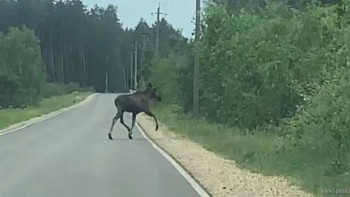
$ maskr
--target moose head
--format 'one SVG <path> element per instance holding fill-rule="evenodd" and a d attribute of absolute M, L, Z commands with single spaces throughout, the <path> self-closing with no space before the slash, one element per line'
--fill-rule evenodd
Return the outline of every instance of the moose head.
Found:
<path fill-rule="evenodd" d="M 150 98 L 155 99 L 158 101 L 161 101 L 162 99 L 160 95 L 158 89 L 159 91 L 159 87 L 153 88 L 151 83 L 148 83 L 146 87 L 146 91 Z"/>

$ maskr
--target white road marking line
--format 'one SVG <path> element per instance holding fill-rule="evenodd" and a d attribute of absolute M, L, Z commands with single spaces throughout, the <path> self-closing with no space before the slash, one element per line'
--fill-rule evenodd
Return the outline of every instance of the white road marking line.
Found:
<path fill-rule="evenodd" d="M 145 139 L 147 139 L 150 144 L 166 158 L 177 170 L 188 182 L 196 191 L 201 197 L 210 197 L 210 196 L 185 170 L 169 155 L 156 144 L 145 134 L 144 130 L 140 127 L 138 123 L 136 121 L 136 125 Z"/>
<path fill-rule="evenodd" d="M 85 104 L 90 101 L 93 97 L 97 95 L 96 93 L 89 95 L 87 98 L 80 102 L 74 105 L 64 108 L 61 109 L 42 116 L 33 118 L 26 121 L 15 124 L 8 127 L 4 129 L 0 130 L 0 136 L 8 134 L 12 132 L 20 130 L 34 124 L 42 122 L 48 119 L 52 118 L 61 114 L 65 112 L 79 107 Z"/>

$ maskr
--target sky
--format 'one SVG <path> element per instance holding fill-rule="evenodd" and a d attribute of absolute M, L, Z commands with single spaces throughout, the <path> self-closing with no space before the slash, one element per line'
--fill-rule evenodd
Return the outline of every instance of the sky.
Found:
<path fill-rule="evenodd" d="M 189 38 L 191 37 L 195 27 L 194 21 L 195 13 L 195 0 L 82 0 L 84 4 L 88 6 L 88 10 L 96 4 L 103 7 L 106 7 L 110 4 L 116 5 L 118 8 L 118 16 L 124 28 L 129 27 L 134 28 L 142 17 L 148 24 L 154 23 L 157 19 L 156 15 L 151 16 L 151 13 L 156 13 L 159 2 L 160 4 L 162 13 L 166 13 L 167 15 L 163 17 L 176 29 L 182 29 L 182 32 L 185 37 Z"/>

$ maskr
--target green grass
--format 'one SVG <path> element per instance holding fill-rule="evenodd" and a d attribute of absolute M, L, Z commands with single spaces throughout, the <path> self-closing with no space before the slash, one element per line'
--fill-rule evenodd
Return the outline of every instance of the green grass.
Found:
<path fill-rule="evenodd" d="M 248 169 L 253 172 L 257 172 L 266 175 L 274 175 L 287 177 L 294 184 L 301 186 L 302 189 L 315 195 L 320 197 L 322 189 L 350 189 L 350 174 L 335 175 L 331 173 L 327 175 L 331 168 L 329 159 L 332 156 L 327 148 L 319 149 L 312 149 L 308 147 L 296 147 L 286 140 L 282 138 L 278 137 L 276 133 L 257 132 L 253 135 L 235 128 L 231 128 L 218 124 L 210 124 L 203 120 L 194 120 L 188 115 L 176 113 L 176 108 L 168 105 L 160 104 L 154 108 L 155 113 L 159 120 L 168 126 L 170 130 L 190 139 L 200 144 L 208 150 L 216 153 L 225 158 L 235 160 L 240 167 Z M 335 195 L 327 194 L 326 196 L 337 196 Z M 350 157 L 345 160 L 350 162 Z"/>
<path fill-rule="evenodd" d="M 43 99 L 35 106 L 30 106 L 24 109 L 15 108 L 13 109 L 4 109 L 0 110 L 0 129 L 2 129 L 12 125 L 18 123 L 28 120 L 32 118 L 47 114 L 54 111 L 70 106 L 79 102 L 85 99 L 85 98 L 92 93 L 86 92 L 73 92 L 73 93 L 57 96 L 53 96 L 49 98 Z"/>

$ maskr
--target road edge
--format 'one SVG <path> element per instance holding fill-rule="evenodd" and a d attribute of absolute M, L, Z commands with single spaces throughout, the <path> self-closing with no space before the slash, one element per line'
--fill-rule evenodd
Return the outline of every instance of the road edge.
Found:
<path fill-rule="evenodd" d="M 196 178 L 192 176 L 190 172 L 189 172 L 182 166 L 180 162 L 178 162 L 174 156 L 173 156 L 167 151 L 159 145 L 147 135 L 142 126 L 136 121 L 136 126 L 139 130 L 144 138 L 159 152 L 160 152 L 162 156 L 170 162 L 172 166 L 174 166 L 177 171 L 181 174 L 192 187 L 201 197 L 210 197 L 213 195 L 210 195 L 208 191 L 200 184 Z"/>
<path fill-rule="evenodd" d="M 18 123 L 15 124 L 0 130 L 0 136 L 2 136 L 13 132 L 18 131 L 34 124 L 36 124 L 59 115 L 70 110 L 75 109 L 85 104 L 90 101 L 94 97 L 98 94 L 96 93 L 94 93 L 90 95 L 83 100 L 76 104 L 57 110 L 41 116 L 32 118 L 28 120 Z"/>

